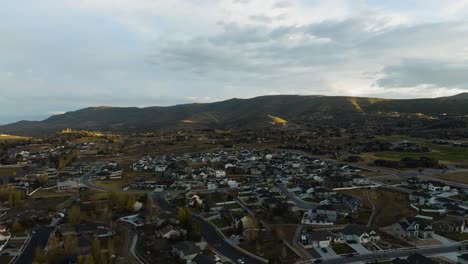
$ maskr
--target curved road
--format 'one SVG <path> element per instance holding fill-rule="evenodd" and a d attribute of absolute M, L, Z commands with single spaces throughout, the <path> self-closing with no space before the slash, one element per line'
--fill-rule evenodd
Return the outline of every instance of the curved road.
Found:
<path fill-rule="evenodd" d="M 237 260 L 242 259 L 246 263 L 251 264 L 262 264 L 264 263 L 240 251 L 230 244 L 224 240 L 224 237 L 220 235 L 214 227 L 208 223 L 203 219 L 199 217 L 194 217 L 194 219 L 200 223 L 201 233 L 209 245 L 222 255 L 236 262 Z M 140 193 L 143 191 L 131 190 L 118 190 L 96 185 L 89 181 L 94 170 L 92 170 L 86 174 L 82 176 L 82 184 L 88 188 L 103 191 L 119 191 Z M 169 203 L 164 197 L 164 192 L 159 193 L 155 193 L 151 192 L 153 195 L 153 200 L 159 204 L 163 209 L 176 213 L 178 208 Z M 130 254 L 130 247 L 128 250 Z"/>

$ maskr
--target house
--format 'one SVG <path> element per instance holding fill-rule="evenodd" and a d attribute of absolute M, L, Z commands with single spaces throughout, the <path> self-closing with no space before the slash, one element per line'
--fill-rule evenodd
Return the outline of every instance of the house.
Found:
<path fill-rule="evenodd" d="M 314 194 L 317 198 L 319 198 L 324 199 L 329 198 L 335 195 L 337 193 L 329 189 L 323 188 L 316 188 Z"/>
<path fill-rule="evenodd" d="M 367 227 L 363 225 L 353 224 L 347 226 L 339 232 L 342 236 L 342 238 L 346 241 L 355 241 L 358 243 L 363 244 L 380 241 L 380 237 L 374 230 Z"/>
<path fill-rule="evenodd" d="M 398 237 L 417 238 L 424 239 L 433 238 L 434 232 L 432 226 L 428 220 L 420 218 L 407 218 L 403 217 L 402 219 L 388 227 L 382 228 L 387 232 Z"/>
<path fill-rule="evenodd" d="M 340 236 L 329 231 L 313 231 L 311 232 L 303 232 L 301 235 L 300 240 L 301 244 L 303 244 L 306 249 L 309 248 L 324 248 L 328 247 L 333 243 L 342 243 L 344 242 Z"/>
<path fill-rule="evenodd" d="M 12 234 L 8 231 L 6 229 L 4 226 L 0 226 L 0 241 L 6 241 L 10 239 L 11 235 Z"/>
<path fill-rule="evenodd" d="M 69 190 L 78 189 L 79 187 L 79 183 L 76 181 L 70 180 L 69 179 L 59 182 L 57 182 L 57 189 L 60 191 L 65 191 Z"/>
<path fill-rule="evenodd" d="M 353 184 L 356 185 L 367 185 L 369 183 L 367 179 L 365 177 L 359 176 L 355 176 L 351 179 L 353 180 Z"/>
<path fill-rule="evenodd" d="M 208 182 L 207 185 L 207 189 L 210 190 L 216 190 L 218 187 L 217 183 L 213 182 Z"/>
<path fill-rule="evenodd" d="M 180 241 L 172 246 L 171 253 L 175 256 L 179 257 L 179 258 L 184 260 L 189 261 L 195 258 L 195 256 L 201 252 L 201 250 L 194 242 L 188 241 Z"/>
<path fill-rule="evenodd" d="M 234 180 L 229 180 L 227 183 L 227 184 L 229 187 L 230 188 L 235 189 L 239 188 L 239 183 Z"/>
<path fill-rule="evenodd" d="M 165 172 L 168 166 L 163 164 L 156 164 L 154 168 L 155 168 L 155 172 Z"/>
<path fill-rule="evenodd" d="M 168 225 L 161 229 L 156 231 L 156 233 L 157 237 L 161 237 L 167 239 L 172 239 L 180 236 L 181 232 L 175 228 L 171 225 Z"/>
<path fill-rule="evenodd" d="M 319 218 L 323 218 L 329 221 L 334 222 L 336 221 L 338 217 L 338 213 L 336 209 L 331 205 L 321 205 L 317 207 L 316 212 L 316 213 Z"/>
<path fill-rule="evenodd" d="M 413 192 L 409 194 L 409 198 L 410 202 L 414 203 L 418 205 L 424 205 L 428 203 L 432 197 L 432 196 L 424 192 Z"/>
<path fill-rule="evenodd" d="M 178 221 L 176 217 L 172 212 L 168 211 L 162 211 L 157 217 L 155 223 L 156 227 L 160 227 L 166 224 L 178 224 L 179 221 Z"/>
<path fill-rule="evenodd" d="M 429 191 L 438 192 L 445 192 L 450 190 L 450 186 L 448 186 L 442 183 L 438 182 L 429 182 L 431 183 L 427 184 L 427 188 Z"/>
<path fill-rule="evenodd" d="M 444 233 L 460 233 L 464 231 L 465 227 L 465 216 L 463 215 L 446 215 L 446 216 L 439 220 L 432 223 L 433 230 L 436 231 Z"/>
<path fill-rule="evenodd" d="M 362 205 L 362 201 L 359 198 L 344 194 L 340 194 L 342 195 L 337 195 L 339 196 L 334 199 L 339 203 L 344 205 L 350 214 L 351 213 L 357 212 L 358 208 L 358 207 Z"/>
<path fill-rule="evenodd" d="M 226 177 L 226 171 L 222 170 L 215 170 L 215 177 L 218 178 L 222 178 Z"/>

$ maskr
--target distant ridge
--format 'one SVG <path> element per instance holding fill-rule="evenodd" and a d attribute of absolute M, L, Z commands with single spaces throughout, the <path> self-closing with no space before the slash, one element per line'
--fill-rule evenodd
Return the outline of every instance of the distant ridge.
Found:
<path fill-rule="evenodd" d="M 141 132 L 158 129 L 168 129 L 191 128 L 201 129 L 208 128 L 259 128 L 273 125 L 270 117 L 279 117 L 287 122 L 287 126 L 292 126 L 298 122 L 303 123 L 312 122 L 314 118 L 368 115 L 389 112 L 435 114 L 468 114 L 468 92 L 454 96 L 429 99 L 389 99 L 358 97 L 334 96 L 315 96 L 285 95 L 263 96 L 247 99 L 232 99 L 211 103 L 197 103 L 160 107 L 156 106 L 143 108 L 131 107 L 91 107 L 52 116 L 42 121 L 22 121 L 11 124 L 0 126 L 0 133 L 8 134 L 34 136 L 50 134 L 68 128 L 79 130 L 123 132 Z"/>
<path fill-rule="evenodd" d="M 464 100 L 468 99 L 468 92 L 464 92 L 466 93 L 462 93 L 455 95 L 447 97 L 445 98 L 452 99 L 460 99 Z"/>

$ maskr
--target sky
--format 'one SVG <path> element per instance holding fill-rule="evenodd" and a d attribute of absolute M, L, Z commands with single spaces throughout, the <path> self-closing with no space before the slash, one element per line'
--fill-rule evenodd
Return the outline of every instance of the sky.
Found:
<path fill-rule="evenodd" d="M 52 115 L 91 106 L 161 106 L 194 102 L 202 103 L 229 99 L 281 94 L 366 96 L 390 98 L 412 98 L 445 96 L 468 92 L 468 0 L 258 0 L 17 0 L 3 2 L 0 13 L 0 124 L 21 120 L 39 120 Z"/>

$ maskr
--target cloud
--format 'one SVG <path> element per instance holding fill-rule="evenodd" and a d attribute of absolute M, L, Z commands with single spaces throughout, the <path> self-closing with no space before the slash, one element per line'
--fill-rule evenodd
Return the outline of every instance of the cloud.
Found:
<path fill-rule="evenodd" d="M 467 88 L 467 81 L 463 74 L 468 68 L 468 8 L 467 1 L 442 1 L 430 0 L 401 1 L 329 0 L 176 0 L 172 1 L 138 0 L 40 0 L 6 1 L 0 10 L 4 23 L 0 24 L 2 39 L 0 43 L 0 110 L 5 120 L 9 116 L 41 116 L 57 110 L 68 111 L 87 106 L 106 105 L 130 106 L 165 105 L 188 102 L 195 100 L 203 102 L 234 97 L 244 98 L 267 94 L 309 94 L 377 96 L 402 98 L 447 95 Z"/>
<path fill-rule="evenodd" d="M 377 80 L 376 84 L 381 87 L 388 88 L 412 87 L 421 86 L 441 88 L 449 88 L 468 89 L 468 61 L 456 62 L 421 59 L 404 59 L 398 64 L 384 67 L 382 71 L 383 77 Z"/>

